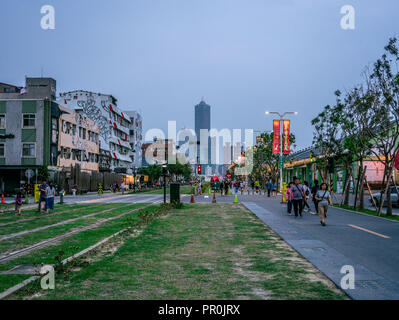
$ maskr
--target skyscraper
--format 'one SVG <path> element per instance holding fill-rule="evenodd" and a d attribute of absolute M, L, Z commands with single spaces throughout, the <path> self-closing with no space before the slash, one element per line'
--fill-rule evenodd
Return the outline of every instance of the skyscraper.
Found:
<path fill-rule="evenodd" d="M 210 116 L 210 105 L 206 104 L 202 99 L 200 103 L 195 106 L 195 131 L 197 138 L 197 163 L 200 163 L 200 130 L 203 129 L 210 130 L 210 121 L 211 123 Z M 209 165 L 211 161 L 210 156 L 211 155 L 210 150 L 211 152 L 210 145 L 210 139 L 208 139 L 208 163 Z"/>

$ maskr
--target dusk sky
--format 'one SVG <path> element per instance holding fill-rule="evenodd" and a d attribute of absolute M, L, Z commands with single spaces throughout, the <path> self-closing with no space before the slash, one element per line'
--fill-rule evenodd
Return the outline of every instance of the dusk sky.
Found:
<path fill-rule="evenodd" d="M 74 90 L 84 90 L 112 94 L 117 98 L 119 107 L 124 110 L 136 109 L 142 112 L 144 132 L 151 128 L 167 129 L 167 120 L 176 120 L 178 127 L 194 128 L 194 106 L 203 98 L 211 107 L 211 125 L 215 128 L 251 128 L 255 130 L 271 130 L 273 117 L 264 115 L 264 111 L 298 111 L 299 115 L 291 117 L 293 133 L 297 136 L 298 147 L 310 146 L 312 139 L 312 128 L 310 122 L 325 105 L 334 101 L 334 91 L 348 89 L 361 81 L 361 73 L 365 66 L 373 62 L 381 55 L 388 38 L 399 34 L 399 2 L 395 0 L 347 0 L 343 1 L 325 0 L 127 0 L 107 1 L 71 0 L 65 1 L 7 0 L 2 2 L 0 21 L 2 48 L 0 52 L 0 82 L 24 86 L 24 76 L 35 77 L 42 75 L 56 79 L 58 93 Z M 41 7 L 47 4 L 55 7 L 55 30 L 41 30 Z M 355 30 L 343 30 L 340 25 L 342 6 L 349 4 L 355 8 Z"/>

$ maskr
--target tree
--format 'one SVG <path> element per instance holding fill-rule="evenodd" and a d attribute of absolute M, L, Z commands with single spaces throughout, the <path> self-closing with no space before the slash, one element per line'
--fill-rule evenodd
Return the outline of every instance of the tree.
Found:
<path fill-rule="evenodd" d="M 175 177 L 175 179 L 176 181 L 178 177 L 182 177 L 187 180 L 189 179 L 192 173 L 192 169 L 190 165 L 188 164 L 182 164 L 178 161 L 176 161 L 176 164 L 168 164 L 167 167 L 168 173 Z"/>
<path fill-rule="evenodd" d="M 159 179 L 162 173 L 162 169 L 160 166 L 156 165 L 149 165 L 149 166 L 141 168 L 139 168 L 138 173 L 146 175 L 149 177 L 149 182 L 152 183 L 156 180 L 160 180 Z"/>
<path fill-rule="evenodd" d="M 398 151 L 399 133 L 399 76 L 396 64 L 399 59 L 399 53 L 396 45 L 397 39 L 392 37 L 385 49 L 385 53 L 374 64 L 372 69 L 366 69 L 364 76 L 365 83 L 359 90 L 359 94 L 355 104 L 355 108 L 354 113 L 361 130 L 364 134 L 360 141 L 364 146 L 372 144 L 373 146 L 370 150 L 377 160 L 384 165 L 383 189 L 378 210 L 380 216 L 386 197 L 388 201 L 387 215 L 392 215 L 392 204 L 390 196 L 390 185 L 394 167 L 394 158 Z"/>
<path fill-rule="evenodd" d="M 42 181 L 44 180 L 48 181 L 50 174 L 49 174 L 47 166 L 40 166 L 38 170 L 38 181 Z"/>
<path fill-rule="evenodd" d="M 269 133 L 265 132 L 260 134 L 260 140 L 256 147 L 254 147 L 254 165 L 252 175 L 254 178 L 264 182 L 266 181 L 269 176 L 272 179 L 273 183 L 277 183 L 279 180 L 279 154 L 273 154 L 273 132 Z M 290 136 L 290 142 L 293 148 L 295 148 L 295 135 L 291 133 Z"/>

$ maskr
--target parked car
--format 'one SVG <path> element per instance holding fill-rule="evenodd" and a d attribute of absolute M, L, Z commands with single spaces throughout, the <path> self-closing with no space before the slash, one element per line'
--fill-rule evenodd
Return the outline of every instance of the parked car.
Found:
<path fill-rule="evenodd" d="M 395 186 L 391 186 L 391 194 L 392 206 L 399 206 L 399 199 L 397 191 L 397 189 Z M 376 193 L 372 194 L 377 206 L 379 206 L 381 200 L 381 196 L 383 196 L 383 193 L 382 195 L 380 191 L 379 193 Z M 387 206 L 387 198 L 386 196 L 383 206 Z M 369 200 L 372 204 L 372 200 L 370 196 Z M 398 188 L 399 190 L 399 187 Z"/>

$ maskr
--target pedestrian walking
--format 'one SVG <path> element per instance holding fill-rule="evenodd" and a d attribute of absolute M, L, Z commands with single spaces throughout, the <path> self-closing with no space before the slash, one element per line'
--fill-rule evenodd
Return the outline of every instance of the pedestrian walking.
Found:
<path fill-rule="evenodd" d="M 54 210 L 54 203 L 55 195 L 56 191 L 54 186 L 51 182 L 50 184 L 46 189 L 46 205 L 45 210 L 47 214 Z"/>
<path fill-rule="evenodd" d="M 314 184 L 312 188 L 311 187 L 312 200 L 314 204 L 316 213 L 318 213 L 318 209 L 317 200 L 315 198 L 316 195 L 318 190 L 319 190 L 319 183 L 317 179 L 315 179 L 314 182 Z"/>
<path fill-rule="evenodd" d="M 46 190 L 48 186 L 46 182 L 46 180 L 43 180 L 41 185 L 39 187 L 40 194 L 38 208 L 38 212 L 42 212 L 44 209 L 42 203 L 42 202 L 46 202 Z"/>
<path fill-rule="evenodd" d="M 122 181 L 121 186 L 122 195 L 124 195 L 125 187 L 125 183 L 123 182 Z"/>
<path fill-rule="evenodd" d="M 304 193 L 304 198 L 303 205 L 304 211 L 311 212 L 311 209 L 308 203 L 308 201 L 311 191 L 310 189 L 307 181 L 304 181 L 303 189 Z M 304 208 L 307 207 L 307 209 Z"/>
<path fill-rule="evenodd" d="M 277 185 L 274 183 L 272 186 L 272 196 L 277 196 Z"/>
<path fill-rule="evenodd" d="M 235 180 L 234 187 L 234 193 L 237 194 L 238 192 L 239 187 L 239 183 L 236 181 Z"/>
<path fill-rule="evenodd" d="M 225 195 L 227 196 L 228 194 L 229 186 L 229 182 L 227 181 L 224 182 Z"/>
<path fill-rule="evenodd" d="M 269 198 L 272 190 L 273 185 L 271 179 L 269 179 L 266 184 L 267 194 L 267 195 Z"/>
<path fill-rule="evenodd" d="M 242 181 L 240 181 L 239 186 L 241 194 L 242 195 L 243 194 L 244 186 L 244 182 Z"/>
<path fill-rule="evenodd" d="M 292 191 L 291 190 L 292 185 L 293 187 L 293 182 L 290 182 L 286 190 L 287 209 L 287 211 L 290 216 L 292 213 L 293 195 Z"/>
<path fill-rule="evenodd" d="M 327 216 L 328 205 L 332 205 L 332 202 L 330 193 L 327 189 L 327 185 L 326 183 L 322 183 L 320 187 L 320 190 L 318 190 L 315 196 L 318 206 L 318 211 L 320 219 L 320 222 L 322 226 L 326 226 L 325 221 L 325 219 Z"/>
<path fill-rule="evenodd" d="M 260 186 L 260 184 L 258 180 L 256 180 L 254 185 L 255 185 L 256 194 L 258 194 Z"/>
<path fill-rule="evenodd" d="M 302 217 L 302 212 L 303 208 L 302 204 L 304 199 L 304 194 L 302 185 L 300 183 L 300 179 L 297 177 L 295 177 L 293 186 L 290 188 L 293 194 L 293 204 L 295 215 L 296 218 L 298 215 Z"/>
<path fill-rule="evenodd" d="M 21 192 L 18 192 L 16 196 L 15 204 L 16 208 L 16 216 L 22 215 L 21 214 L 22 200 L 22 196 Z"/>

